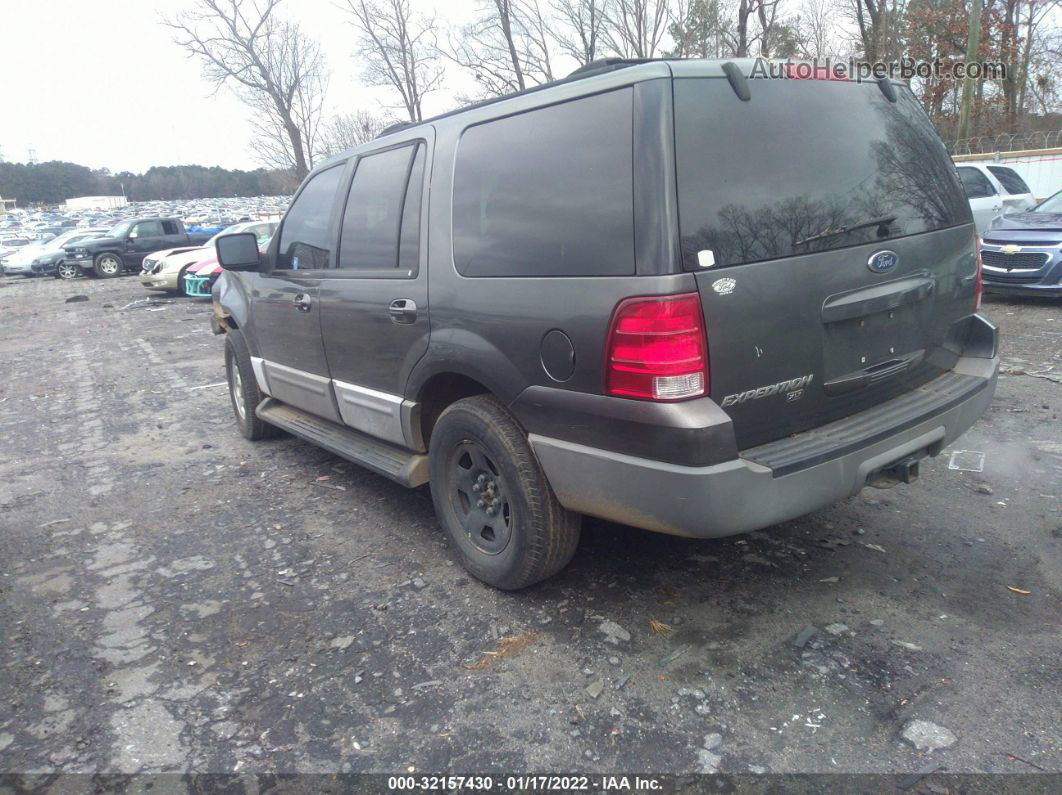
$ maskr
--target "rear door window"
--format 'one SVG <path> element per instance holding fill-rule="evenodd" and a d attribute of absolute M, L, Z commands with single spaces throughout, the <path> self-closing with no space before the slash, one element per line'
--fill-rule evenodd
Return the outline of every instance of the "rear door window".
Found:
<path fill-rule="evenodd" d="M 331 222 L 336 195 L 343 171 L 342 164 L 337 164 L 313 176 L 303 188 L 291 206 L 283 222 L 276 268 L 297 270 L 320 269 L 329 267 L 333 243 L 331 231 Z"/>
<path fill-rule="evenodd" d="M 136 238 L 146 238 L 162 236 L 162 224 L 158 221 L 148 221 L 138 223 L 135 228 Z"/>
<path fill-rule="evenodd" d="M 401 147 L 362 157 L 358 161 L 344 210 L 338 265 L 342 269 L 377 270 L 396 269 L 399 264 L 399 238 L 407 183 L 409 179 L 411 160 L 418 148 L 414 145 Z"/>
<path fill-rule="evenodd" d="M 634 274 L 632 89 L 626 88 L 526 112 L 471 127 L 463 133 L 456 157 L 453 202 L 453 256 L 458 272 L 466 276 L 580 276 Z"/>
<path fill-rule="evenodd" d="M 959 167 L 957 170 L 966 195 L 968 199 L 986 198 L 996 195 L 995 189 L 989 180 L 980 170 L 970 167 Z"/>
<path fill-rule="evenodd" d="M 751 101 L 739 101 L 726 79 L 675 79 L 674 85 L 680 232 L 685 267 L 734 265 L 846 247 L 968 223 L 972 216 L 944 146 L 914 95 L 900 88 L 897 103 L 888 102 L 876 84 L 844 81 L 760 79 L 750 81 Z"/>
<path fill-rule="evenodd" d="M 994 166 L 987 166 L 988 170 L 994 175 L 1008 194 L 1024 194 L 1031 193 L 1030 188 L 1020 176 L 1012 169 L 1008 167 Z"/>

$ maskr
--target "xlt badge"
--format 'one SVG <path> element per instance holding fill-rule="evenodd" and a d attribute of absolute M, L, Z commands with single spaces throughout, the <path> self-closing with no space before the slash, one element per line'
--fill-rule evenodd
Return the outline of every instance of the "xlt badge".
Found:
<path fill-rule="evenodd" d="M 811 382 L 814 374 L 808 374 L 801 377 L 729 395 L 723 398 L 722 407 L 726 407 L 743 403 L 750 400 L 755 400 L 782 393 L 787 393 L 787 403 L 798 399 L 803 396 L 803 391 Z"/>

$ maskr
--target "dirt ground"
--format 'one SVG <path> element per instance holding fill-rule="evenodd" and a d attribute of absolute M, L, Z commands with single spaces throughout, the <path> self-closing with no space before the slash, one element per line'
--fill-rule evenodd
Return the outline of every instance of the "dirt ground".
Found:
<path fill-rule="evenodd" d="M 750 535 L 712 542 L 663 537 L 608 523 L 587 520 L 579 553 L 563 574 L 527 592 L 504 594 L 472 581 L 450 558 L 426 489 L 410 492 L 292 437 L 253 445 L 236 434 L 224 385 L 222 342 L 208 331 L 209 305 L 183 298 L 126 306 L 147 294 L 134 279 L 59 281 L 0 280 L 0 725 L 0 771 L 477 772 L 856 772 L 889 771 L 1016 772 L 1062 769 L 1062 303 L 988 299 L 984 311 L 1002 327 L 1004 373 L 987 416 L 943 455 L 923 463 L 920 481 L 888 491 L 869 490 L 818 513 Z M 918 750 L 901 735 L 919 730 L 936 750 Z"/>

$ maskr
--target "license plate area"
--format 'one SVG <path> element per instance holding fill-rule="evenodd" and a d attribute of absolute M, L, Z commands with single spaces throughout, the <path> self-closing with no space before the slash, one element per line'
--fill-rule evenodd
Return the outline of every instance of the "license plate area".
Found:
<path fill-rule="evenodd" d="M 823 356 L 824 386 L 828 393 L 834 394 L 865 386 L 909 369 L 924 358 L 926 318 L 923 304 L 902 307 L 826 324 Z"/>

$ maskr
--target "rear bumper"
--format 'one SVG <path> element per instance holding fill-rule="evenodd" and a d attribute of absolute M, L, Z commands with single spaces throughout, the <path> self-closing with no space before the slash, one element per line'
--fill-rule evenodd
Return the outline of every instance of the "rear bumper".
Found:
<path fill-rule="evenodd" d="M 963 356 L 950 373 L 912 393 L 853 417 L 788 439 L 742 452 L 738 457 L 718 464 L 691 467 L 617 453 L 531 433 L 530 441 L 561 504 L 570 510 L 655 531 L 691 537 L 715 538 L 756 530 L 818 510 L 861 490 L 876 473 L 898 462 L 936 454 L 967 430 L 985 412 L 994 394 L 998 369 L 994 343 L 989 358 Z"/>

